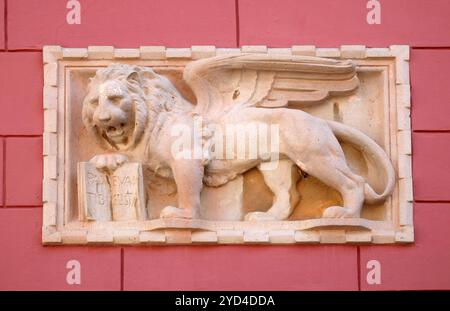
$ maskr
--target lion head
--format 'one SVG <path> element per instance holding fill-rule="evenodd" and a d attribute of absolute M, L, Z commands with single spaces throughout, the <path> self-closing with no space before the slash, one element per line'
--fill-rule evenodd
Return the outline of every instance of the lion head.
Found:
<path fill-rule="evenodd" d="M 132 148 L 141 140 L 144 133 L 162 110 L 170 111 L 178 107 L 190 108 L 190 104 L 186 102 L 168 79 L 155 73 L 151 68 L 123 64 L 113 64 L 105 68 L 99 69 L 89 83 L 88 93 L 83 102 L 82 118 L 85 126 L 100 142 L 108 147 L 118 150 L 126 150 Z"/>

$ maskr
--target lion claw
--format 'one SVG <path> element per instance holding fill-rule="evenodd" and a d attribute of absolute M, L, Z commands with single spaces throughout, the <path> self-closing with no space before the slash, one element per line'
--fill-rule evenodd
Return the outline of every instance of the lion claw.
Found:
<path fill-rule="evenodd" d="M 170 219 L 171 218 L 180 218 L 189 219 L 196 218 L 194 214 L 188 209 L 183 208 L 179 208 L 172 206 L 167 206 L 161 211 L 160 216 L 160 218 Z"/>
<path fill-rule="evenodd" d="M 332 206 L 330 207 L 329 207 L 324 211 L 323 216 L 325 218 L 355 218 L 360 216 L 353 213 L 350 213 L 348 209 L 344 207 L 340 206 Z"/>
<path fill-rule="evenodd" d="M 273 221 L 277 220 L 275 216 L 268 214 L 270 213 L 262 212 L 251 212 L 245 215 L 245 221 Z"/>
<path fill-rule="evenodd" d="M 119 167 L 123 164 L 128 161 L 128 160 L 127 156 L 120 154 L 102 154 L 100 155 L 96 155 L 89 161 L 94 164 L 98 170 L 110 171 L 113 171 Z"/>

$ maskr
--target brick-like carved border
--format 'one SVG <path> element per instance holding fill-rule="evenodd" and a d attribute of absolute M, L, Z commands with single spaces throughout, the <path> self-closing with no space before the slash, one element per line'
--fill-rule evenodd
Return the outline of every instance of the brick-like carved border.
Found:
<path fill-rule="evenodd" d="M 411 157 L 410 88 L 409 75 L 409 46 L 401 45 L 394 45 L 387 48 L 367 48 L 361 45 L 346 45 L 339 48 L 317 48 L 313 46 L 302 45 L 289 48 L 269 48 L 265 46 L 244 46 L 240 48 L 217 48 L 213 46 L 193 46 L 189 48 L 168 48 L 161 46 L 144 46 L 137 49 L 118 49 L 111 46 L 91 46 L 87 48 L 63 48 L 59 46 L 45 46 L 43 51 L 44 71 L 44 87 L 43 96 L 44 118 L 43 149 L 44 174 L 43 183 L 43 217 L 42 240 L 44 244 L 183 244 L 191 243 L 214 244 L 270 243 L 274 244 L 313 243 L 406 243 L 414 241 L 413 218 L 413 201 Z M 284 222 L 282 228 L 275 223 L 266 224 L 267 230 L 249 230 L 244 222 L 231 222 L 218 228 L 210 225 L 215 221 L 193 220 L 181 225 L 178 220 L 150 220 L 132 229 L 113 224 L 107 230 L 103 227 L 78 228 L 64 224 L 64 205 L 58 184 L 60 170 L 64 168 L 64 159 L 58 153 L 61 143 L 58 136 L 58 114 L 64 112 L 58 111 L 58 98 L 61 94 L 59 87 L 62 81 L 58 81 L 58 70 L 61 60 L 161 60 L 180 59 L 186 61 L 226 54 L 239 54 L 242 53 L 257 53 L 298 55 L 362 60 L 395 59 L 395 97 L 397 125 L 398 201 L 398 222 L 395 230 L 389 230 L 373 221 L 362 219 L 335 220 L 331 219 L 318 219 Z M 322 229 L 337 224 L 352 227 L 352 231 L 344 227 L 336 229 Z M 186 225 L 197 230 L 179 228 Z"/>

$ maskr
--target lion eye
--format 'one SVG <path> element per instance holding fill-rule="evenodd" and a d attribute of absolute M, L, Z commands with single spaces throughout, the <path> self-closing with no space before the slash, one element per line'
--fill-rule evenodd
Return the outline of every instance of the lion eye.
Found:
<path fill-rule="evenodd" d="M 118 95 L 116 96 L 111 96 L 110 95 L 109 100 L 115 103 L 119 102 L 122 98 L 123 97 Z"/>
<path fill-rule="evenodd" d="M 93 106 L 98 106 L 98 100 L 96 99 L 94 99 L 90 101 L 90 104 Z"/>

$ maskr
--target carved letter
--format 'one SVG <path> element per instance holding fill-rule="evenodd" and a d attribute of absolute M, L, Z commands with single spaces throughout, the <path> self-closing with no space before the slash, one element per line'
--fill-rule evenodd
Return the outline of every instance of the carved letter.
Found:
<path fill-rule="evenodd" d="M 145 198 L 143 182 L 142 169 L 141 164 L 137 163 L 127 163 L 116 169 L 110 177 L 109 175 L 111 188 L 111 205 L 113 220 L 127 221 L 130 220 L 146 220 Z"/>
<path fill-rule="evenodd" d="M 106 175 L 96 169 L 94 164 L 82 162 L 78 163 L 79 207 L 79 220 L 83 221 L 87 220 L 106 221 L 112 221 L 111 204 L 111 195 Z"/>

